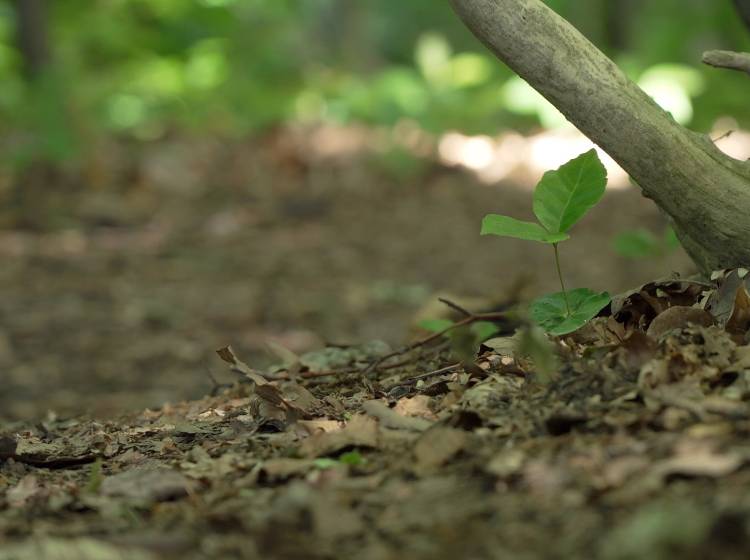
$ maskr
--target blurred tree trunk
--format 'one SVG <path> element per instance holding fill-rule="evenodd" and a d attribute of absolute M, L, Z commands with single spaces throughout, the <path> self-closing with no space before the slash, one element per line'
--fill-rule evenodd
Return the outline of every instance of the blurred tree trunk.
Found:
<path fill-rule="evenodd" d="M 15 0 L 14 4 L 17 16 L 17 35 L 18 47 L 23 57 L 25 74 L 30 79 L 38 78 L 51 61 L 51 54 L 48 33 L 47 17 L 45 0 Z"/>
<path fill-rule="evenodd" d="M 604 4 L 605 16 L 605 29 L 609 48 L 612 51 L 626 50 L 629 45 L 629 29 L 632 18 L 631 14 L 637 9 L 636 0 L 606 0 Z"/>
<path fill-rule="evenodd" d="M 688 130 L 679 125 L 609 59 L 565 20 L 539 0 L 451 0 L 454 9 L 467 26 L 492 52 L 545 97 L 585 134 L 618 162 L 641 187 L 644 195 L 652 199 L 672 219 L 676 232 L 688 253 L 703 271 L 750 265 L 750 163 L 732 159 L 718 150 L 708 137 Z"/>
<path fill-rule="evenodd" d="M 317 17 L 317 40 L 326 47 L 329 56 L 339 59 L 347 69 L 353 72 L 365 72 L 376 66 L 376 54 L 371 41 L 371 35 L 368 31 L 370 9 L 369 4 L 350 0 L 332 0 L 329 4 L 325 4 L 321 7 L 316 7 Z"/>
<path fill-rule="evenodd" d="M 733 0 L 737 11 L 740 16 L 749 30 L 750 30 L 750 0 Z"/>

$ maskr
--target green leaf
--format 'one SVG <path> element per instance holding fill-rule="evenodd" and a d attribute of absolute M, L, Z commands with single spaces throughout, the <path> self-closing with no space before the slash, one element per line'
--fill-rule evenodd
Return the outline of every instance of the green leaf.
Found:
<path fill-rule="evenodd" d="M 598 314 L 611 300 L 610 296 L 607 292 L 597 293 L 585 288 L 581 288 L 567 292 L 568 301 L 570 308 L 570 314 L 568 313 L 563 292 L 559 292 L 542 296 L 531 303 L 529 311 L 532 319 L 548 333 L 552 335 L 558 336 L 572 332 L 581 327 Z"/>
<path fill-rule="evenodd" d="M 549 233 L 565 233 L 593 206 L 598 202 L 604 193 L 607 179 L 606 170 L 600 161 L 594 148 L 563 165 L 556 170 L 546 172 L 535 189 L 533 203 L 534 215 Z"/>
<path fill-rule="evenodd" d="M 491 235 L 506 236 L 520 239 L 536 241 L 546 243 L 556 243 L 570 238 L 566 233 L 550 233 L 537 223 L 522 221 L 506 216 L 494 214 L 490 214 L 485 216 L 482 222 L 481 235 Z"/>
<path fill-rule="evenodd" d="M 667 251 L 673 251 L 681 247 L 681 244 L 677 235 L 673 228 L 667 226 L 664 236 L 664 243 Z"/>
<path fill-rule="evenodd" d="M 500 328 L 495 324 L 491 322 L 487 321 L 479 321 L 471 324 L 471 330 L 477 337 L 480 342 L 482 342 L 490 338 L 499 332 Z"/>
<path fill-rule="evenodd" d="M 339 456 L 338 460 L 340 463 L 352 466 L 359 466 L 365 464 L 366 460 L 357 450 L 346 452 Z"/>
<path fill-rule="evenodd" d="M 323 457 L 325 458 L 319 458 L 314 461 L 313 466 L 317 469 L 322 470 L 326 470 L 335 467 L 339 464 L 336 460 L 329 458 Z"/>
<path fill-rule="evenodd" d="M 643 228 L 631 231 L 627 231 L 619 234 L 614 240 L 614 248 L 617 253 L 625 257 L 632 258 L 641 258 L 654 256 L 659 254 L 660 250 L 660 244 L 658 239 L 651 233 Z"/>
<path fill-rule="evenodd" d="M 418 326 L 423 329 L 434 333 L 441 332 L 450 327 L 454 324 L 453 321 L 446 319 L 425 319 L 418 322 Z"/>
<path fill-rule="evenodd" d="M 451 343 L 451 351 L 454 357 L 463 364 L 468 363 L 472 363 L 478 351 L 480 342 L 478 338 L 477 333 L 467 326 L 461 326 L 449 332 L 449 336 Z"/>
<path fill-rule="evenodd" d="M 516 352 L 520 355 L 529 358 L 533 363 L 536 375 L 535 378 L 541 384 L 549 384 L 556 376 L 559 369 L 559 360 L 554 346 L 540 327 L 531 325 L 520 330 L 516 346 Z"/>

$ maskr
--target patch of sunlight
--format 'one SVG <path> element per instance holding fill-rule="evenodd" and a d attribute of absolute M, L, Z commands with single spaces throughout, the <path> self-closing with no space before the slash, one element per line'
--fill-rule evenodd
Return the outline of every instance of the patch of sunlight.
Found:
<path fill-rule="evenodd" d="M 580 132 L 574 129 L 565 130 L 549 130 L 527 138 L 530 146 L 529 167 L 539 173 L 558 168 L 563 164 L 592 148 L 596 149 L 598 155 L 607 170 L 609 188 L 620 188 L 628 185 L 628 177 L 624 170 L 606 153 Z"/>
<path fill-rule="evenodd" d="M 226 7 L 235 4 L 238 0 L 199 0 L 199 4 L 209 7 Z"/>
<path fill-rule="evenodd" d="M 383 72 L 378 78 L 376 84 L 377 90 L 383 94 L 400 108 L 406 115 L 415 115 L 422 114 L 428 105 L 428 93 L 416 73 L 407 68 L 393 68 Z"/>
<path fill-rule="evenodd" d="M 693 107 L 691 98 L 699 94 L 705 87 L 704 80 L 698 71 L 690 67 L 674 64 L 660 64 L 647 69 L 638 80 L 638 85 L 658 103 L 662 108 L 671 113 L 676 122 L 684 125 L 691 120 L 693 115 Z"/>
<path fill-rule="evenodd" d="M 557 128 L 572 127 L 565 117 L 557 109 L 520 77 L 514 76 L 507 81 L 501 88 L 500 94 L 505 108 L 514 113 L 524 115 L 536 115 L 544 128 L 552 129 Z"/>
<path fill-rule="evenodd" d="M 321 120 L 325 115 L 327 111 L 327 105 L 325 100 L 321 93 L 315 89 L 303 89 L 297 96 L 294 102 L 294 113 L 297 120 L 304 122 L 315 122 Z"/>
<path fill-rule="evenodd" d="M 185 81 L 187 85 L 197 89 L 212 89 L 224 82 L 228 75 L 228 65 L 224 49 L 224 42 L 216 39 L 202 40 L 191 49 L 189 58 L 184 68 Z"/>
<path fill-rule="evenodd" d="M 138 69 L 135 77 L 133 83 L 136 87 L 146 92 L 157 95 L 169 97 L 177 96 L 181 94 L 184 88 L 183 75 L 183 64 L 178 60 L 164 57 L 160 57 L 138 65 Z"/>
<path fill-rule="evenodd" d="M 452 57 L 450 61 L 451 79 L 452 85 L 459 88 L 476 86 L 485 83 L 491 78 L 494 65 L 489 57 L 476 53 L 462 53 Z"/>
<path fill-rule="evenodd" d="M 450 58 L 451 60 L 452 50 L 447 40 L 443 35 L 433 32 L 426 32 L 421 35 L 417 41 L 414 57 L 418 68 L 427 81 L 434 85 L 443 86 L 449 83 L 451 75 Z"/>
<path fill-rule="evenodd" d="M 548 130 L 532 136 L 525 137 L 515 132 L 506 132 L 496 137 L 482 136 L 469 136 L 456 132 L 449 132 L 441 136 L 437 144 L 438 158 L 447 165 L 464 167 L 474 173 L 481 182 L 491 184 L 507 178 L 511 178 L 531 188 L 544 172 L 556 168 L 593 147 L 597 149 L 598 154 L 608 173 L 608 188 L 621 188 L 629 185 L 628 176 L 615 161 L 575 129 L 566 129 Z"/>
<path fill-rule="evenodd" d="M 722 151 L 731 157 L 742 161 L 746 161 L 750 160 L 750 131 L 741 129 L 737 121 L 731 117 L 723 116 L 716 120 L 712 127 L 710 136 L 714 141 L 715 145 Z"/>
<path fill-rule="evenodd" d="M 107 116 L 110 123 L 117 128 L 125 129 L 133 127 L 143 122 L 147 115 L 147 107 L 145 101 L 140 96 L 129 94 L 117 94 L 109 99 L 107 110 Z"/>

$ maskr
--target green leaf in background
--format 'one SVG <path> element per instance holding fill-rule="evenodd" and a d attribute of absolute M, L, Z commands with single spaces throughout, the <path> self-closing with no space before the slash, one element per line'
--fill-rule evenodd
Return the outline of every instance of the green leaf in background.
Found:
<path fill-rule="evenodd" d="M 672 251 L 676 250 L 682 246 L 677 235 L 673 228 L 667 226 L 664 236 L 664 243 L 667 251 Z"/>
<path fill-rule="evenodd" d="M 516 347 L 516 354 L 529 358 L 533 363 L 537 381 L 542 384 L 548 384 L 553 380 L 559 369 L 559 360 L 554 346 L 545 334 L 544 330 L 537 326 L 530 325 L 521 329 L 518 333 Z"/>
<path fill-rule="evenodd" d="M 446 319 L 425 319 L 418 322 L 418 327 L 431 332 L 441 332 L 450 327 L 454 324 L 453 321 Z"/>
<path fill-rule="evenodd" d="M 340 455 L 338 459 L 339 463 L 348 465 L 353 466 L 359 466 L 365 464 L 366 460 L 358 451 L 354 450 L 352 451 L 346 452 Z"/>
<path fill-rule="evenodd" d="M 547 231 L 553 233 L 564 233 L 573 225 L 593 206 L 598 202 L 604 193 L 607 179 L 606 169 L 598 158 L 595 149 L 591 150 L 564 164 L 556 170 L 546 172 L 535 189 L 533 203 L 534 214 Z"/>
<path fill-rule="evenodd" d="M 639 258 L 650 257 L 656 255 L 660 252 L 660 247 L 659 240 L 650 232 L 644 229 L 623 232 L 616 236 L 613 243 L 615 251 L 622 256 L 629 258 Z"/>
<path fill-rule="evenodd" d="M 628 258 L 642 258 L 664 256 L 674 251 L 681 246 L 672 227 L 667 227 L 663 235 L 658 237 L 649 231 L 644 229 L 640 229 L 623 232 L 616 236 L 613 242 L 613 246 L 616 252 L 621 255 Z"/>
<path fill-rule="evenodd" d="M 471 364 L 476 356 L 480 342 L 478 338 L 477 333 L 467 326 L 464 326 L 451 330 L 448 334 L 451 344 L 451 351 L 454 357 L 463 364 Z"/>
<path fill-rule="evenodd" d="M 479 342 L 482 342 L 490 338 L 499 332 L 499 327 L 495 324 L 491 322 L 487 321 L 479 321 L 471 324 L 471 331 L 476 335 Z"/>
<path fill-rule="evenodd" d="M 574 331 L 581 327 L 598 314 L 612 299 L 607 292 L 596 293 L 586 288 L 579 288 L 567 292 L 568 303 L 570 307 L 570 314 L 568 314 L 564 293 L 559 292 L 543 296 L 530 303 L 530 317 L 549 334 L 557 336 L 563 335 Z"/>
<path fill-rule="evenodd" d="M 565 240 L 569 238 L 568 234 L 564 233 L 550 233 L 538 224 L 519 220 L 506 216 L 494 214 L 490 214 L 485 216 L 482 222 L 481 235 L 494 235 L 512 237 L 520 239 L 543 242 L 544 243 L 557 243 Z"/>

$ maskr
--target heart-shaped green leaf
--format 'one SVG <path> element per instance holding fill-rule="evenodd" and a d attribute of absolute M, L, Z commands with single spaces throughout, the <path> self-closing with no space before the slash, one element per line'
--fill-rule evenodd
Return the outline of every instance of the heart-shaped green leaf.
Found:
<path fill-rule="evenodd" d="M 569 235 L 565 233 L 550 233 L 537 223 L 522 221 L 506 216 L 494 214 L 490 214 L 485 216 L 482 222 L 481 235 L 493 235 L 513 237 L 520 239 L 536 241 L 553 244 L 568 239 Z"/>
<path fill-rule="evenodd" d="M 529 311 L 532 319 L 551 335 L 560 336 L 574 331 L 581 327 L 594 317 L 610 302 L 611 298 L 607 292 L 597 293 L 585 288 L 571 290 L 567 292 L 568 302 L 570 309 L 570 313 L 568 313 L 563 292 L 559 292 L 542 296 L 531 303 Z"/>
<path fill-rule="evenodd" d="M 558 170 L 546 172 L 535 189 L 533 203 L 534 215 L 549 233 L 565 233 L 593 206 L 598 202 L 604 193 L 607 179 L 606 170 L 593 149 L 562 165 Z"/>

